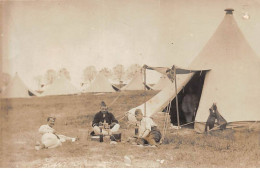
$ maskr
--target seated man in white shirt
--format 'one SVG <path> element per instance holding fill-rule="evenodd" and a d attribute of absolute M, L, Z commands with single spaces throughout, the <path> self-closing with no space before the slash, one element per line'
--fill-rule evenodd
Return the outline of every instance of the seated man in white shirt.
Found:
<path fill-rule="evenodd" d="M 55 129 L 53 129 L 53 127 L 55 123 L 56 118 L 52 117 L 48 117 L 47 119 L 47 123 L 46 125 L 42 125 L 39 129 L 39 133 L 42 134 L 41 141 L 41 143 L 37 143 L 35 147 L 36 151 L 37 150 L 44 148 L 54 148 L 62 145 L 62 142 L 64 142 L 67 140 L 69 140 L 73 142 L 77 140 L 77 138 L 73 138 L 62 135 L 57 135 Z"/>
<path fill-rule="evenodd" d="M 152 119 L 148 117 L 144 117 L 142 112 L 140 109 L 136 109 L 135 114 L 136 120 L 140 122 L 139 127 L 139 131 L 138 129 L 139 134 L 137 138 L 137 144 L 143 145 L 146 144 L 153 145 L 157 146 L 157 145 L 160 141 L 161 137 L 161 133 L 160 132 L 158 128 L 157 130 L 157 125 L 154 123 Z"/>

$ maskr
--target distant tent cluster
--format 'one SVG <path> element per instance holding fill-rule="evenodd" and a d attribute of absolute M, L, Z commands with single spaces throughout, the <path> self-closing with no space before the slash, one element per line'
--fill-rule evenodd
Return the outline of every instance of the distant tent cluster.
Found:
<path fill-rule="evenodd" d="M 121 88 L 121 89 L 117 87 L 117 86 L 110 83 L 109 81 L 103 74 L 99 73 L 94 80 L 86 89 L 84 92 L 108 92 L 125 91 L 140 90 L 144 90 L 144 82 L 143 77 L 144 77 L 141 71 L 139 72 L 137 72 L 131 81 L 126 85 Z M 152 87 L 146 84 L 145 85 L 146 89 L 148 90 L 152 89 Z"/>
<path fill-rule="evenodd" d="M 144 90 L 143 75 L 140 71 L 135 76 L 130 82 L 130 83 L 120 89 L 115 85 L 111 84 L 109 80 L 101 73 L 99 73 L 89 86 L 87 86 L 85 90 L 81 91 L 76 88 L 69 80 L 64 77 L 62 77 L 55 79 L 53 83 L 49 85 L 42 87 L 41 91 L 36 92 L 36 91 L 31 90 L 26 86 L 18 75 L 17 72 L 15 75 L 13 79 L 5 90 L 2 94 L 3 99 L 4 98 L 24 98 L 34 96 L 42 96 L 65 95 L 70 95 L 83 93 L 110 93 L 119 91 L 138 90 Z M 150 86 L 146 85 L 147 90 L 152 89 Z"/>
<path fill-rule="evenodd" d="M 260 119 L 259 111 L 260 101 L 260 93 L 259 89 L 260 85 L 260 59 L 254 52 L 245 39 L 236 22 L 233 17 L 233 9 L 227 9 L 224 19 L 208 42 L 199 54 L 192 62 L 186 71 L 188 72 L 192 70 L 197 71 L 186 74 L 181 74 L 176 76 L 178 85 L 177 90 L 178 96 L 176 96 L 175 88 L 174 84 L 169 84 L 160 92 L 144 104 L 132 109 L 127 112 L 130 121 L 135 121 L 134 113 L 135 109 L 141 109 L 144 113 L 144 108 L 146 105 L 146 116 L 151 116 L 163 110 L 169 105 L 170 109 L 171 122 L 176 125 L 176 108 L 182 109 L 181 107 L 176 105 L 176 98 L 178 97 L 178 101 L 179 103 L 188 92 L 187 90 L 189 87 L 193 88 L 199 100 L 195 115 L 193 119 L 194 127 L 197 132 L 205 132 L 205 124 L 209 115 L 209 108 L 215 103 L 216 103 L 220 112 L 230 126 L 247 121 L 259 121 Z M 180 111 L 180 120 L 182 114 Z"/>
<path fill-rule="evenodd" d="M 3 98 L 26 98 L 34 96 L 43 96 L 58 95 L 77 94 L 79 93 L 79 90 L 73 86 L 70 82 L 70 81 L 63 77 L 56 79 L 53 83 L 46 87 L 44 91 L 41 93 L 34 91 L 28 88 L 21 79 L 17 72 L 14 77 L 3 92 L 2 95 Z"/>
<path fill-rule="evenodd" d="M 81 92 L 69 81 L 69 80 L 64 77 L 61 77 L 57 79 L 51 84 L 47 87 L 46 87 L 45 91 L 42 92 L 40 96 L 44 96 L 57 95 L 62 95 L 77 94 Z"/>

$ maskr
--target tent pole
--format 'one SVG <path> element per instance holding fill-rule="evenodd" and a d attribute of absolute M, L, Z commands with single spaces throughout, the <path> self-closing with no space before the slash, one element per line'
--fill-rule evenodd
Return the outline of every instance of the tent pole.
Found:
<path fill-rule="evenodd" d="M 180 128 L 179 113 L 178 104 L 178 100 L 177 87 L 176 72 L 176 68 L 174 65 L 174 73 L 175 87 L 175 96 L 176 94 L 175 98 L 176 96 L 175 100 L 176 98 L 176 103 L 177 115 L 178 129 Z"/>
<path fill-rule="evenodd" d="M 144 105 L 144 117 L 146 117 L 146 67 L 144 67 L 144 94 L 145 92 L 144 97 L 144 102 L 145 100 Z"/>

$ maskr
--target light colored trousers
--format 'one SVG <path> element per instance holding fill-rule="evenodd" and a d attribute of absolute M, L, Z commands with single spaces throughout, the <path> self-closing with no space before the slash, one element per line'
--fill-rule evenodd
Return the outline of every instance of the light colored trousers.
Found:
<path fill-rule="evenodd" d="M 120 127 L 120 125 L 119 124 L 115 124 L 111 130 L 110 128 L 110 133 L 114 133 L 118 131 Z M 98 126 L 94 126 L 93 129 L 94 133 L 97 135 L 99 135 L 101 132 L 100 133 L 100 128 Z M 108 131 L 104 130 L 102 130 L 102 133 L 105 135 L 108 135 L 109 134 Z"/>
<path fill-rule="evenodd" d="M 58 135 L 60 139 L 58 139 L 56 135 L 52 133 L 46 133 L 42 136 L 41 141 L 43 145 L 44 143 L 45 148 L 54 148 L 62 145 L 62 142 L 65 142 L 66 140 L 70 140 L 73 138 L 62 135 Z"/>

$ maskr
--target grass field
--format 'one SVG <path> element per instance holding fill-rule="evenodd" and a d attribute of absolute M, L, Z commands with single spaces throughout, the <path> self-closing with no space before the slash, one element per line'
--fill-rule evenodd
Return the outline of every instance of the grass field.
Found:
<path fill-rule="evenodd" d="M 134 133 L 134 127 L 127 125 L 126 118 L 121 119 L 126 111 L 141 104 L 156 94 L 157 92 L 150 91 L 146 92 L 140 91 L 132 92 L 110 93 L 102 94 L 88 94 L 65 96 L 36 97 L 25 99 L 1 99 L 1 118 L 0 163 L 0 167 L 96 167 L 100 168 L 107 167 L 143 167 L 147 168 L 152 167 L 214 167 L 260 167 L 260 138 L 259 125 L 256 125 L 249 130 L 248 128 L 230 129 L 222 131 L 213 131 L 209 134 L 197 134 L 193 129 L 183 128 L 179 130 L 168 129 L 164 143 L 157 148 L 133 146 L 126 141 L 128 137 Z M 110 145 L 108 139 L 103 143 L 90 140 L 89 134 L 91 130 L 90 124 L 93 118 L 95 113 L 99 111 L 99 104 L 103 100 L 109 105 L 120 95 L 116 102 L 112 104 L 109 109 L 120 121 L 122 136 L 122 142 L 115 145 Z M 78 136 L 81 140 L 74 142 L 65 142 L 60 148 L 36 151 L 34 148 L 35 144 L 40 138 L 38 130 L 41 125 L 46 123 L 46 118 L 51 115 L 57 118 L 55 128 L 58 132 L 68 136 Z M 126 166 L 124 160 L 124 156 L 128 156 L 131 160 L 131 166 Z M 163 127 L 162 126 L 162 118 L 155 121 L 159 123 L 159 128 Z"/>

